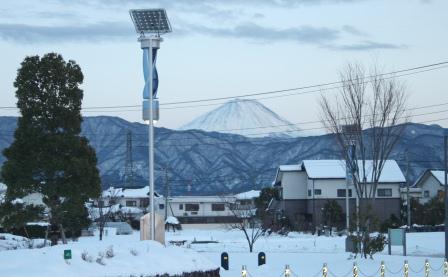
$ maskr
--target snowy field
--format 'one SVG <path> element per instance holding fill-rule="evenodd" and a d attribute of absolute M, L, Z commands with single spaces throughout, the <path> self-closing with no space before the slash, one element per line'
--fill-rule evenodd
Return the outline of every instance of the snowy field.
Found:
<path fill-rule="evenodd" d="M 247 243 L 244 239 L 242 231 L 206 230 L 185 230 L 178 233 L 167 233 L 168 240 L 216 240 L 220 243 L 208 244 L 190 244 L 190 247 L 207 257 L 213 262 L 220 264 L 220 254 L 224 251 L 228 253 L 230 267 L 229 271 L 221 270 L 221 276 L 225 277 L 236 276 L 241 276 L 241 265 L 246 265 L 249 273 L 255 277 L 275 277 L 280 275 L 284 269 L 285 265 L 289 265 L 293 272 L 299 276 L 311 277 L 316 276 L 322 276 L 321 271 L 323 263 L 327 263 L 330 272 L 329 276 L 348 276 L 347 273 L 352 270 L 353 262 L 357 261 L 360 271 L 359 276 L 380 276 L 379 271 L 381 261 L 385 262 L 387 268 L 386 276 L 404 276 L 404 272 L 394 274 L 402 269 L 405 259 L 409 261 L 411 277 L 425 276 L 424 272 L 414 273 L 422 270 L 426 257 L 433 268 L 430 277 L 443 276 L 442 270 L 435 271 L 443 265 L 444 241 L 444 233 L 413 233 L 407 234 L 408 251 L 408 257 L 401 256 L 401 247 L 393 247 L 391 256 L 387 255 L 387 246 L 383 253 L 374 255 L 374 260 L 359 258 L 355 260 L 351 258 L 350 254 L 344 251 L 345 243 L 345 237 L 336 237 L 314 236 L 307 234 L 291 233 L 287 236 L 272 235 L 260 238 L 255 245 L 254 253 L 249 253 Z M 257 267 L 257 256 L 260 251 L 266 252 L 266 265 Z"/>
<path fill-rule="evenodd" d="M 402 270 L 405 259 L 409 261 L 410 271 L 409 276 L 414 277 L 424 276 L 423 268 L 425 259 L 428 258 L 432 268 L 430 277 L 443 276 L 442 270 L 444 247 L 444 233 L 412 233 L 407 235 L 408 245 L 408 257 L 403 257 L 399 247 L 393 249 L 393 256 L 387 255 L 387 248 L 383 253 L 374 255 L 374 259 L 352 259 L 350 254 L 344 252 L 344 237 L 318 237 L 307 234 L 291 233 L 287 236 L 272 235 L 260 238 L 255 245 L 255 253 L 249 253 L 246 242 L 241 231 L 219 229 L 213 230 L 188 230 L 167 233 L 166 240 L 187 241 L 185 245 L 180 247 L 170 245 L 163 247 L 151 242 L 139 242 L 139 234 L 117 236 L 109 234 L 101 243 L 97 237 L 85 237 L 76 242 L 71 242 L 67 245 L 37 249 L 4 250 L 0 252 L 0 276 L 125 276 L 160 273 L 161 269 L 168 269 L 170 273 L 179 273 L 183 268 L 187 270 L 210 269 L 219 266 L 221 253 L 225 251 L 229 254 L 230 271 L 221 270 L 221 277 L 234 277 L 241 276 L 241 266 L 246 264 L 249 275 L 255 277 L 271 277 L 282 276 L 285 265 L 289 265 L 293 272 L 292 276 L 302 276 L 307 277 L 322 276 L 321 271 L 323 263 L 328 263 L 329 277 L 350 276 L 353 262 L 357 261 L 360 272 L 359 276 L 379 276 L 380 261 L 384 261 L 386 265 L 386 276 L 405 276 Z M 259 251 L 266 252 L 267 265 L 257 267 L 257 255 Z M 62 258 L 64 249 L 72 249 L 74 258 L 67 265 Z M 92 262 L 87 262 L 81 259 L 82 253 L 87 253 Z M 107 253 L 112 245 L 114 257 L 107 258 Z M 217 243 L 197 244 L 194 241 L 217 241 Z M 103 265 L 95 261 L 103 255 Z M 148 266 L 148 260 L 157 261 L 155 265 Z M 0 251 L 2 243 L 0 239 Z"/>

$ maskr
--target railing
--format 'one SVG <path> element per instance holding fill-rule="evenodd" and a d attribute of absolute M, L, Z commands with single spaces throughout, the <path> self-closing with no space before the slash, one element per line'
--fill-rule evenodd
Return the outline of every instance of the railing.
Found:
<path fill-rule="evenodd" d="M 332 272 L 326 263 L 324 263 L 322 268 L 311 277 L 357 277 L 361 276 L 366 277 L 375 277 L 398 276 L 409 277 L 410 271 L 413 277 L 419 276 L 430 277 L 430 272 L 437 272 L 442 271 L 444 276 L 448 276 L 448 261 L 445 259 L 441 266 L 435 268 L 431 266 L 427 259 L 422 267 L 417 269 L 413 268 L 409 265 L 408 261 L 404 261 L 403 267 L 398 270 L 392 270 L 382 261 L 377 271 L 372 273 L 368 274 L 360 269 L 356 262 L 354 262 L 352 267 L 346 274 L 342 275 L 337 275 Z M 283 272 L 278 277 L 300 277 L 299 273 L 294 272 L 289 265 L 285 265 Z M 245 265 L 242 266 L 241 275 L 243 277 L 253 277 L 250 272 Z"/>

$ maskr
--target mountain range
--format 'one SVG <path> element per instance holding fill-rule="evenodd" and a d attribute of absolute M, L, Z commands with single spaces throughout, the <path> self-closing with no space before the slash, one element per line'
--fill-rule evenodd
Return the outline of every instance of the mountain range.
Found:
<path fill-rule="evenodd" d="M 337 146 L 332 135 L 301 137 L 281 137 L 251 138 L 240 135 L 196 130 L 172 130 L 164 128 L 156 128 L 155 135 L 156 189 L 163 194 L 167 179 L 173 194 L 194 195 L 204 195 L 232 193 L 256 189 L 271 185 L 278 165 L 299 163 L 303 159 L 339 159 Z M 128 130 L 132 132 L 132 150 L 135 185 L 140 186 L 146 184 L 148 176 L 148 144 L 147 125 L 132 123 L 117 117 L 100 116 L 96 117 L 85 117 L 82 127 L 82 134 L 86 136 L 96 151 L 103 187 L 123 185 L 126 156 L 126 139 Z M 443 168 L 443 139 L 444 129 L 437 125 L 426 125 L 409 123 L 402 138 L 389 158 L 396 159 L 403 171 L 409 168 L 408 177 L 412 181 L 427 168 Z M 13 117 L 0 117 L 0 149 L 7 147 L 12 141 L 17 118 Z M 407 168 L 405 153 L 408 153 L 410 162 Z M 0 155 L 0 163 L 4 162 L 4 157 Z"/>

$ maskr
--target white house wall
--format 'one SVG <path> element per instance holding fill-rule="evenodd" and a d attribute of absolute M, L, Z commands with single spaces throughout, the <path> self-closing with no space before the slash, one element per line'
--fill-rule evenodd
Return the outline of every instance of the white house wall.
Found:
<path fill-rule="evenodd" d="M 429 177 L 425 179 L 425 180 L 422 186 L 422 192 L 421 203 L 424 204 L 428 202 L 431 199 L 437 196 L 439 190 L 443 190 L 443 188 L 435 177 L 431 174 L 429 174 Z M 429 196 L 425 197 L 425 191 L 429 192 Z"/>
<path fill-rule="evenodd" d="M 307 181 L 307 176 L 305 171 L 296 171 L 294 172 L 283 172 L 281 183 L 282 189 L 283 199 L 287 200 L 298 199 L 307 199 L 307 189 L 306 185 Z"/>
<path fill-rule="evenodd" d="M 308 199 L 313 199 L 314 190 L 319 189 L 321 190 L 321 195 L 314 195 L 314 199 L 336 199 L 340 198 L 341 199 L 346 197 L 337 197 L 337 189 L 346 189 L 346 179 L 308 179 L 308 187 L 311 191 L 311 196 L 308 197 Z M 381 197 L 375 196 L 378 198 L 400 198 L 399 184 L 392 183 L 392 184 L 386 183 L 388 184 L 378 184 L 377 189 L 392 189 L 392 196 L 388 197 Z M 352 191 L 352 198 L 356 197 L 356 192 L 353 186 L 349 187 Z M 369 191 L 370 187 L 368 184 L 367 188 Z"/>
<path fill-rule="evenodd" d="M 229 209 L 227 205 L 225 205 L 224 211 L 212 211 L 212 204 L 225 204 L 224 202 L 213 202 L 215 203 L 207 202 L 205 203 L 189 201 L 179 202 L 170 202 L 168 208 L 168 213 L 176 217 L 190 216 L 193 217 L 204 217 L 211 216 L 209 217 L 218 216 L 232 216 L 233 214 Z M 199 204 L 199 209 L 197 212 L 187 211 L 185 209 L 186 204 Z M 181 204 L 184 209 L 178 209 Z"/>

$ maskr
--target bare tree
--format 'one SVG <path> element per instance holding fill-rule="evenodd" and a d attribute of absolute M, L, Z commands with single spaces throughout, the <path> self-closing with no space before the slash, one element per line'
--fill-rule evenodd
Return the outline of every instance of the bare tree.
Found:
<path fill-rule="evenodd" d="M 99 231 L 99 240 L 102 240 L 106 223 L 114 216 L 113 206 L 117 204 L 118 190 L 111 187 L 107 192 L 102 194 L 101 198 L 96 199 L 97 204 L 97 208 L 98 214 L 92 211 L 91 216 L 97 223 Z M 96 208 L 91 207 L 94 209 Z"/>
<path fill-rule="evenodd" d="M 348 64 L 344 70 L 340 73 L 341 87 L 339 94 L 333 99 L 322 95 L 320 103 L 323 124 L 329 132 L 334 134 L 341 151 L 341 156 L 345 158 L 349 156 L 350 143 L 356 146 L 354 161 L 345 163 L 352 174 L 352 180 L 358 200 L 366 205 L 357 206 L 357 223 L 364 228 L 358 234 L 364 241 L 369 239 L 373 214 L 369 216 L 375 201 L 376 192 L 382 171 L 392 151 L 401 137 L 409 118 L 406 109 L 407 98 L 404 87 L 399 81 L 392 76 L 379 74 L 376 66 L 369 76 L 366 70 L 360 64 Z M 363 249 L 368 245 L 363 244 Z M 361 218 L 365 220 L 360 222 Z"/>
<path fill-rule="evenodd" d="M 256 217 L 256 207 L 253 205 L 241 205 L 227 200 L 226 205 L 234 217 L 234 222 L 229 224 L 229 227 L 232 229 L 239 230 L 243 232 L 249 247 L 249 251 L 253 253 L 253 248 L 257 240 L 264 234 L 264 230 L 260 219 Z"/>

